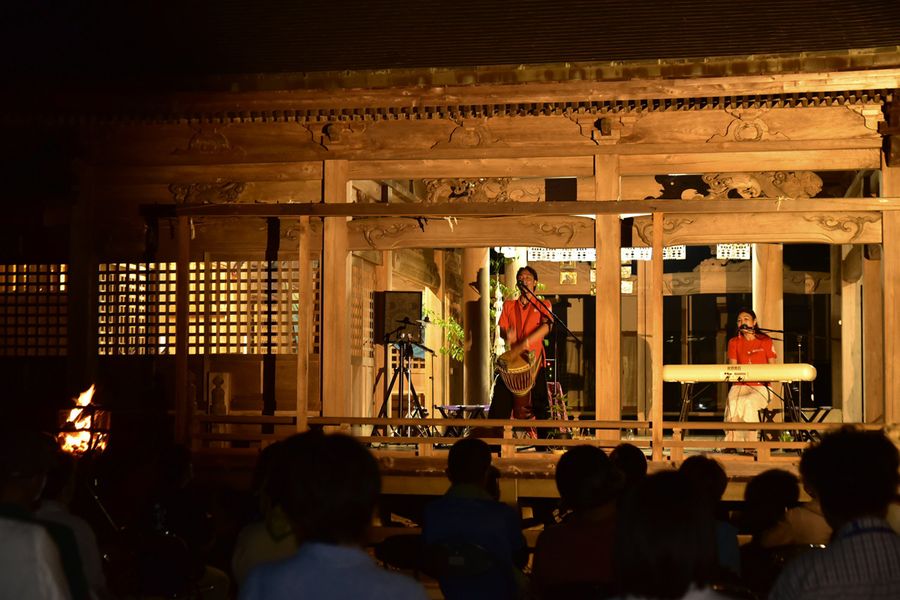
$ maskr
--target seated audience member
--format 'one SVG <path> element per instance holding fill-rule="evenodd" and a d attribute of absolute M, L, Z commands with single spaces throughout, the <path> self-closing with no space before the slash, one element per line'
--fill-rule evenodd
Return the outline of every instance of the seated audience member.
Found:
<path fill-rule="evenodd" d="M 743 579 L 748 587 L 760 595 L 766 595 L 778 574 L 780 568 L 772 552 L 762 545 L 762 538 L 785 518 L 785 513 L 797 504 L 799 497 L 799 485 L 797 477 L 792 473 L 779 469 L 769 469 L 753 477 L 747 484 L 744 495 L 744 508 L 741 514 L 741 523 L 745 532 L 751 534 L 751 540 L 740 548 Z"/>
<path fill-rule="evenodd" d="M 443 593 L 448 600 L 481 598 L 495 600 L 518 597 L 526 585 L 521 569 L 527 560 L 527 549 L 520 527 L 520 520 L 513 508 L 499 502 L 491 494 L 491 451 L 486 442 L 476 438 L 466 438 L 456 442 L 449 451 L 447 473 L 451 485 L 445 495 L 426 506 L 422 536 L 424 545 L 447 544 L 466 544 L 480 547 L 489 554 L 496 564 L 488 571 L 466 578 L 444 578 L 439 581 Z"/>
<path fill-rule="evenodd" d="M 611 463 L 603 450 L 594 446 L 585 445 L 571 448 L 560 458 L 556 468 L 555 477 L 563 508 L 570 510 L 561 523 L 547 528 L 540 535 L 536 544 L 532 573 L 540 595 L 545 598 L 566 595 L 565 588 L 587 590 L 590 584 L 599 592 L 612 589 L 613 579 L 612 552 L 615 529 L 616 500 L 622 485 L 623 476 Z"/>
<path fill-rule="evenodd" d="M 161 594 L 172 593 L 189 593 L 193 590 L 204 590 L 203 595 L 206 600 L 223 600 L 229 597 L 230 578 L 226 572 L 209 564 L 208 556 L 216 541 L 212 505 L 206 493 L 197 484 L 194 477 L 192 452 L 188 447 L 179 444 L 163 446 L 159 455 L 158 472 L 158 484 L 155 490 L 152 516 L 157 533 L 162 534 L 159 539 L 172 536 L 153 552 L 161 554 L 162 561 L 145 562 L 143 579 L 151 591 L 157 582 L 162 583 L 162 576 L 154 576 L 153 570 L 164 570 L 168 573 L 173 573 L 179 566 L 186 567 L 186 577 L 174 577 L 156 592 Z M 167 547 L 173 551 L 186 554 L 182 557 L 189 565 L 167 565 L 164 557 Z"/>
<path fill-rule="evenodd" d="M 4 435 L 3 450 L 0 454 L 0 598 L 12 600 L 31 598 L 67 599 L 73 596 L 62 561 L 58 545 L 44 526 L 33 517 L 32 508 L 41 492 L 50 463 L 49 448 L 39 433 L 27 431 L 13 431 Z M 87 597 L 85 585 L 82 589 L 82 597 Z"/>
<path fill-rule="evenodd" d="M 679 469 L 696 491 L 703 506 L 715 520 L 716 530 L 716 544 L 718 560 L 720 568 L 737 576 L 741 575 L 740 562 L 740 554 L 736 527 L 727 521 L 727 516 L 722 512 L 721 501 L 727 487 L 727 475 L 719 462 L 704 455 L 693 455 L 684 460 Z"/>
<path fill-rule="evenodd" d="M 818 494 L 810 482 L 810 475 L 806 472 L 809 467 L 808 461 L 801 457 L 800 470 L 804 489 L 811 498 L 811 502 L 789 508 L 785 513 L 782 519 L 769 529 L 760 534 L 760 545 L 764 548 L 770 548 L 780 546 L 806 544 L 826 544 L 830 541 L 832 534 L 832 529 L 825 519 L 818 498 Z"/>
<path fill-rule="evenodd" d="M 57 523 L 70 529 L 74 535 L 88 585 L 95 596 L 100 598 L 109 596 L 103 569 L 103 563 L 96 536 L 91 526 L 82 518 L 70 512 L 69 507 L 75 493 L 76 473 L 75 459 L 67 453 L 57 450 L 53 459 L 53 463 L 49 471 L 38 508 L 34 514 L 41 520 Z"/>
<path fill-rule="evenodd" d="M 621 443 L 612 450 L 609 456 L 612 465 L 618 469 L 624 476 L 624 483 L 622 493 L 625 495 L 647 476 L 648 462 L 646 456 L 642 450 L 633 444 L 627 443 Z"/>
<path fill-rule="evenodd" d="M 629 501 L 620 505 L 615 537 L 614 562 L 616 578 L 622 597 L 628 599 L 657 599 L 718 600 L 726 598 L 706 586 L 715 580 L 717 570 L 715 524 L 712 514 L 705 506 L 696 489 L 681 472 L 667 471 L 651 475 L 639 483 Z"/>
<path fill-rule="evenodd" d="M 365 448 L 352 438 L 341 434 L 325 435 L 314 431 L 293 436 L 284 441 L 284 458 L 287 468 L 283 508 L 301 545 L 293 556 L 277 562 L 260 565 L 251 572 L 239 593 L 242 600 L 315 599 L 324 598 L 343 600 L 363 598 L 381 600 L 425 600 L 427 596 L 422 586 L 406 576 L 381 569 L 362 547 L 372 520 L 380 490 L 380 476 L 376 460 Z"/>
<path fill-rule="evenodd" d="M 760 537 L 780 523 L 784 519 L 786 512 L 798 505 L 800 491 L 798 479 L 793 473 L 780 469 L 769 469 L 753 477 L 747 484 L 744 494 L 744 507 L 741 514 L 741 521 L 744 529 L 758 541 Z"/>
<path fill-rule="evenodd" d="M 819 443 L 808 448 L 804 454 L 804 475 L 810 486 L 818 493 L 824 516 L 835 532 L 830 544 L 823 550 L 802 555 L 787 565 L 769 595 L 772 600 L 827 598 L 850 598 L 891 599 L 900 597 L 900 536 L 891 529 L 885 519 L 888 506 L 897 493 L 899 459 L 897 447 L 880 431 L 863 431 L 847 426 L 824 435 Z"/>
<path fill-rule="evenodd" d="M 285 462 L 283 444 L 280 442 L 267 446 L 260 454 L 257 469 L 257 494 L 261 518 L 246 525 L 238 535 L 232 557 L 232 573 L 239 588 L 251 570 L 258 565 L 286 558 L 294 554 L 298 546 L 290 524 L 282 508 L 284 501 L 288 466 Z"/>

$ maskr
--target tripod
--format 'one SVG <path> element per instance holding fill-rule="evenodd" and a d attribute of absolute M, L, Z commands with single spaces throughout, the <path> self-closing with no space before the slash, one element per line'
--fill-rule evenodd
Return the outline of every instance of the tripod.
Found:
<path fill-rule="evenodd" d="M 428 417 L 428 411 L 421 405 L 411 377 L 411 368 L 414 345 L 430 352 L 428 348 L 412 341 L 406 333 L 402 333 L 398 341 L 384 341 L 385 354 L 384 365 L 388 365 L 388 348 L 392 345 L 397 346 L 399 353 L 399 359 L 394 367 L 391 379 L 385 391 L 384 398 L 377 418 L 387 418 L 393 390 L 395 385 L 399 384 L 398 393 L 400 418 L 424 418 Z M 407 436 L 417 435 L 422 436 L 431 436 L 430 428 L 423 426 L 400 426 L 391 428 L 392 435 Z M 386 426 L 374 426 L 373 435 L 378 431 L 382 435 L 386 434 Z"/>

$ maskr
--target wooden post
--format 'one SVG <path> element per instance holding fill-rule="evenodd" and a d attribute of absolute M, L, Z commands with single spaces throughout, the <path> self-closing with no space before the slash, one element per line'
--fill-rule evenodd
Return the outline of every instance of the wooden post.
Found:
<path fill-rule="evenodd" d="M 310 240 L 310 218 L 305 216 L 298 219 L 298 300 L 297 315 L 298 323 L 296 395 L 296 431 L 301 432 L 308 430 L 309 361 L 311 321 L 309 317 L 312 304 L 312 275 L 309 262 Z"/>
<path fill-rule="evenodd" d="M 464 385 L 464 404 L 485 404 L 489 402 L 490 378 L 490 328 L 489 259 L 489 250 L 485 248 L 468 248 L 463 250 L 462 276 L 463 280 L 463 324 L 465 332 Z"/>
<path fill-rule="evenodd" d="M 759 326 L 764 328 L 784 331 L 783 305 L 783 281 L 784 277 L 783 260 L 783 244 L 757 243 L 752 245 L 751 282 L 753 309 L 757 314 Z M 777 334 L 772 336 L 778 339 L 772 344 L 777 355 L 777 362 L 784 363 L 784 335 Z M 773 383 L 772 387 L 779 396 L 783 398 L 782 384 Z"/>
<path fill-rule="evenodd" d="M 649 308 L 648 291 L 650 287 L 649 280 L 651 276 L 649 266 L 646 261 L 637 261 L 637 286 L 636 293 L 637 297 L 636 360 L 636 385 L 637 397 L 636 401 L 637 411 L 637 420 L 648 420 L 651 402 L 651 358 L 648 340 L 652 338 L 652 320 L 648 312 Z"/>
<path fill-rule="evenodd" d="M 621 415 L 621 222 L 618 215 L 596 215 L 595 230 L 596 258 L 596 326 L 595 347 L 596 351 L 595 394 L 596 399 L 595 416 L 596 420 L 619 420 Z M 619 161 L 617 155 L 596 155 L 594 163 L 594 190 L 595 200 L 616 200 L 619 196 L 620 188 Z M 620 431 L 605 432 L 604 439 L 618 439 Z"/>
<path fill-rule="evenodd" d="M 75 203 L 71 209 L 71 220 L 68 265 L 66 275 L 66 285 L 68 300 L 66 364 L 67 373 L 66 391 L 75 396 L 96 382 L 98 358 L 97 270 L 98 264 L 94 241 L 96 221 L 94 217 L 95 205 L 95 166 L 77 160 L 74 165 L 78 180 L 78 192 Z"/>
<path fill-rule="evenodd" d="M 840 279 L 833 284 L 841 286 L 840 306 L 841 392 L 843 421 L 855 423 L 863 422 L 863 385 L 864 381 L 862 347 L 862 245 L 844 245 L 838 249 L 841 257 Z"/>
<path fill-rule="evenodd" d="M 651 388 L 651 411 L 652 429 L 651 434 L 652 454 L 651 458 L 655 461 L 662 460 L 663 420 L 663 386 L 662 377 L 663 355 L 663 237 L 664 213 L 653 213 L 652 240 L 652 257 L 650 273 L 649 313 L 652 324 L 650 331 L 651 335 L 651 371 L 652 375 Z"/>
<path fill-rule="evenodd" d="M 176 351 L 175 370 L 175 440 L 183 445 L 191 441 L 191 420 L 195 398 L 190 398 L 188 393 L 189 363 L 188 350 L 189 312 L 190 268 L 189 270 L 191 225 L 189 217 L 181 216 L 177 218 L 176 247 Z"/>
<path fill-rule="evenodd" d="M 865 250 L 863 261 L 863 332 L 862 336 L 864 381 L 863 385 L 864 419 L 866 423 L 884 422 L 884 347 L 883 329 L 884 315 L 882 273 L 882 247 L 877 245 L 868 245 Z"/>
<path fill-rule="evenodd" d="M 320 390 L 323 416 L 348 416 L 350 404 L 349 392 L 350 372 L 350 359 L 348 277 L 348 234 L 346 217 L 324 218 L 321 270 L 321 328 L 320 353 L 321 385 Z M 325 203 L 347 203 L 348 163 L 342 160 L 324 161 L 323 170 L 323 190 Z"/>
<path fill-rule="evenodd" d="M 375 342 L 375 371 L 378 384 L 373 391 L 373 396 L 371 416 L 377 416 L 388 391 L 388 387 L 391 376 L 390 367 L 390 359 L 385 357 L 385 346 L 382 339 Z M 381 263 L 375 268 L 375 291 L 389 291 L 393 289 L 393 251 L 381 251 Z M 386 408 L 386 417 L 397 416 L 392 414 L 390 402 L 388 402 Z"/>
<path fill-rule="evenodd" d="M 753 309 L 756 313 L 760 327 L 777 330 L 783 330 L 784 323 L 783 316 L 783 244 L 760 244 L 752 244 L 752 287 Z M 778 356 L 779 362 L 783 362 L 784 341 L 775 341 L 773 345 Z M 777 335 L 772 337 L 782 338 Z"/>
<path fill-rule="evenodd" d="M 884 417 L 886 423 L 896 423 L 900 413 L 900 363 L 896 358 L 900 348 L 900 317 L 896 308 L 900 305 L 900 211 L 884 211 L 882 215 L 883 237 L 883 252 L 884 344 L 884 390 L 885 406 Z M 887 196 L 900 194 L 900 167 L 882 166 L 882 195 Z"/>

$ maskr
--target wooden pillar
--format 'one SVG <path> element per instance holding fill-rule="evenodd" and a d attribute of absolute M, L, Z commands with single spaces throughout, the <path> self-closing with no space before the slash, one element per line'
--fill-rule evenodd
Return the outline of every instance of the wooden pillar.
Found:
<path fill-rule="evenodd" d="M 830 347 L 831 363 L 831 382 L 832 398 L 819 400 L 825 400 L 835 408 L 839 409 L 843 412 L 845 408 L 842 383 L 844 369 L 843 365 L 844 357 L 842 351 L 843 330 L 841 325 L 843 304 L 842 267 L 842 247 L 838 245 L 833 245 L 829 247 L 830 253 L 829 263 L 831 280 L 829 326 L 830 336 L 828 343 Z"/>
<path fill-rule="evenodd" d="M 760 327 L 776 330 L 784 330 L 783 309 L 783 244 L 752 244 L 752 293 L 753 309 L 756 313 Z M 778 356 L 778 362 L 783 362 L 784 350 L 784 343 L 780 341 L 774 341 L 774 348 Z M 781 334 L 772 337 L 782 338 Z"/>
<path fill-rule="evenodd" d="M 187 444 L 191 438 L 191 424 L 195 399 L 189 397 L 189 358 L 188 354 L 189 310 L 190 271 L 189 267 L 190 255 L 190 217 L 180 216 L 177 219 L 176 244 L 176 349 L 175 372 L 175 438 L 178 443 Z"/>
<path fill-rule="evenodd" d="M 757 315 L 759 327 L 780 331 L 784 331 L 783 308 L 783 244 L 752 244 L 752 261 L 751 282 L 753 309 Z M 777 355 L 777 362 L 784 363 L 784 334 L 774 334 L 774 349 Z M 783 393 L 777 384 L 773 384 L 773 389 L 782 397 Z"/>
<path fill-rule="evenodd" d="M 321 394 L 322 413 L 326 416 L 349 416 L 350 404 L 349 391 L 350 371 L 349 298 L 348 237 L 347 218 L 343 217 L 324 218 L 321 272 L 321 338 L 320 342 Z M 348 198 L 348 162 L 342 160 L 324 161 L 323 191 L 325 203 L 345 203 Z"/>
<path fill-rule="evenodd" d="M 652 455 L 652 460 L 657 461 L 662 460 L 663 418 L 663 385 L 662 378 L 663 356 L 663 235 L 664 217 L 663 213 L 653 213 L 652 240 L 652 251 L 649 302 L 649 314 L 652 325 L 650 330 L 651 336 L 650 345 L 652 382 L 651 389 L 651 409 L 652 429 L 651 433 Z"/>
<path fill-rule="evenodd" d="M 66 366 L 66 390 L 73 398 L 96 382 L 98 349 L 97 330 L 97 272 L 98 268 L 94 235 L 94 206 L 95 170 L 92 165 L 78 161 L 76 168 L 78 179 L 78 192 L 75 203 L 71 208 L 71 216 L 68 265 L 66 275 L 66 286 L 68 299 Z"/>
<path fill-rule="evenodd" d="M 900 351 L 900 316 L 897 309 L 900 304 L 900 211 L 885 211 L 883 215 L 882 230 L 883 255 L 882 260 L 883 272 L 884 340 L 884 374 L 885 422 L 889 424 L 897 423 L 900 412 L 900 362 L 896 359 Z M 882 165 L 882 195 L 888 197 L 900 197 L 900 167 L 890 167 Z"/>
<path fill-rule="evenodd" d="M 635 387 L 636 391 L 637 420 L 645 420 L 649 418 L 651 402 L 651 383 L 652 379 L 651 366 L 651 355 L 649 342 L 652 338 L 652 324 L 653 320 L 648 313 L 650 304 L 649 297 L 651 270 L 651 265 L 646 261 L 637 261 L 637 283 L 636 294 L 637 298 L 636 353 L 636 364 L 635 371 L 636 383 Z"/>
<path fill-rule="evenodd" d="M 865 248 L 863 260 L 863 325 L 862 329 L 863 363 L 864 423 L 884 422 L 884 345 L 883 330 L 884 316 L 882 274 L 882 247 L 878 245 L 870 245 Z"/>
<path fill-rule="evenodd" d="M 385 360 L 385 347 L 382 340 L 377 340 L 375 347 L 375 367 L 377 382 L 373 395 L 371 416 L 377 416 L 388 390 L 388 386 L 391 378 L 390 365 L 390 359 Z M 375 267 L 375 291 L 389 291 L 393 289 L 392 279 L 393 271 L 393 251 L 381 251 L 381 264 Z M 398 416 L 392 415 L 390 401 L 386 407 L 387 416 Z"/>
<path fill-rule="evenodd" d="M 504 272 L 503 282 L 506 287 L 511 290 L 515 290 L 516 282 L 516 274 L 521 267 L 527 265 L 527 249 L 519 248 L 514 257 L 507 257 Z M 498 334 L 494 341 L 494 352 L 498 355 L 509 349 L 504 340 Z M 506 297 L 499 300 L 499 305 L 496 309 L 496 322 L 491 323 L 491 327 L 498 327 L 499 317 L 502 311 L 502 304 Z M 497 300 L 493 297 L 490 302 L 494 302 Z"/>
<path fill-rule="evenodd" d="M 620 420 L 621 413 L 621 223 L 618 215 L 596 215 L 595 230 L 596 258 L 596 335 L 595 340 L 596 360 L 595 383 L 596 397 L 595 418 L 599 420 Z M 594 164 L 595 200 L 618 200 L 620 189 L 619 161 L 617 155 L 596 155 Z"/>
<path fill-rule="evenodd" d="M 862 325 L 862 245 L 844 245 L 838 248 L 841 257 L 840 280 L 835 284 L 841 287 L 840 300 L 841 304 L 840 317 L 841 390 L 843 422 L 863 422 L 863 388 Z"/>
<path fill-rule="evenodd" d="M 310 245 L 310 220 L 308 216 L 299 217 L 298 228 L 298 292 L 297 313 L 298 327 L 296 393 L 296 431 L 301 432 L 308 430 L 309 376 L 309 366 L 311 327 L 311 309 L 313 304 L 312 291 L 312 276 L 309 259 Z"/>
<path fill-rule="evenodd" d="M 489 402 L 490 378 L 490 335 L 489 328 L 490 315 L 489 272 L 489 248 L 468 248 L 463 251 L 462 275 L 463 279 L 463 326 L 465 334 L 464 385 L 464 404 L 485 404 Z"/>

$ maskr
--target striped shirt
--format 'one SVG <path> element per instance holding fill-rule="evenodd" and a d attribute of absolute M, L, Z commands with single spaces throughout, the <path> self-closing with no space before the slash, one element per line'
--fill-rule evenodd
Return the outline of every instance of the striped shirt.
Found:
<path fill-rule="evenodd" d="M 885 520 L 877 518 L 862 518 L 850 522 L 840 529 L 832 542 L 824 551 L 806 553 L 787 566 L 776 582 L 769 596 L 770 600 L 829 599 L 851 600 L 858 599 L 893 600 L 900 597 L 900 537 L 893 531 Z"/>

